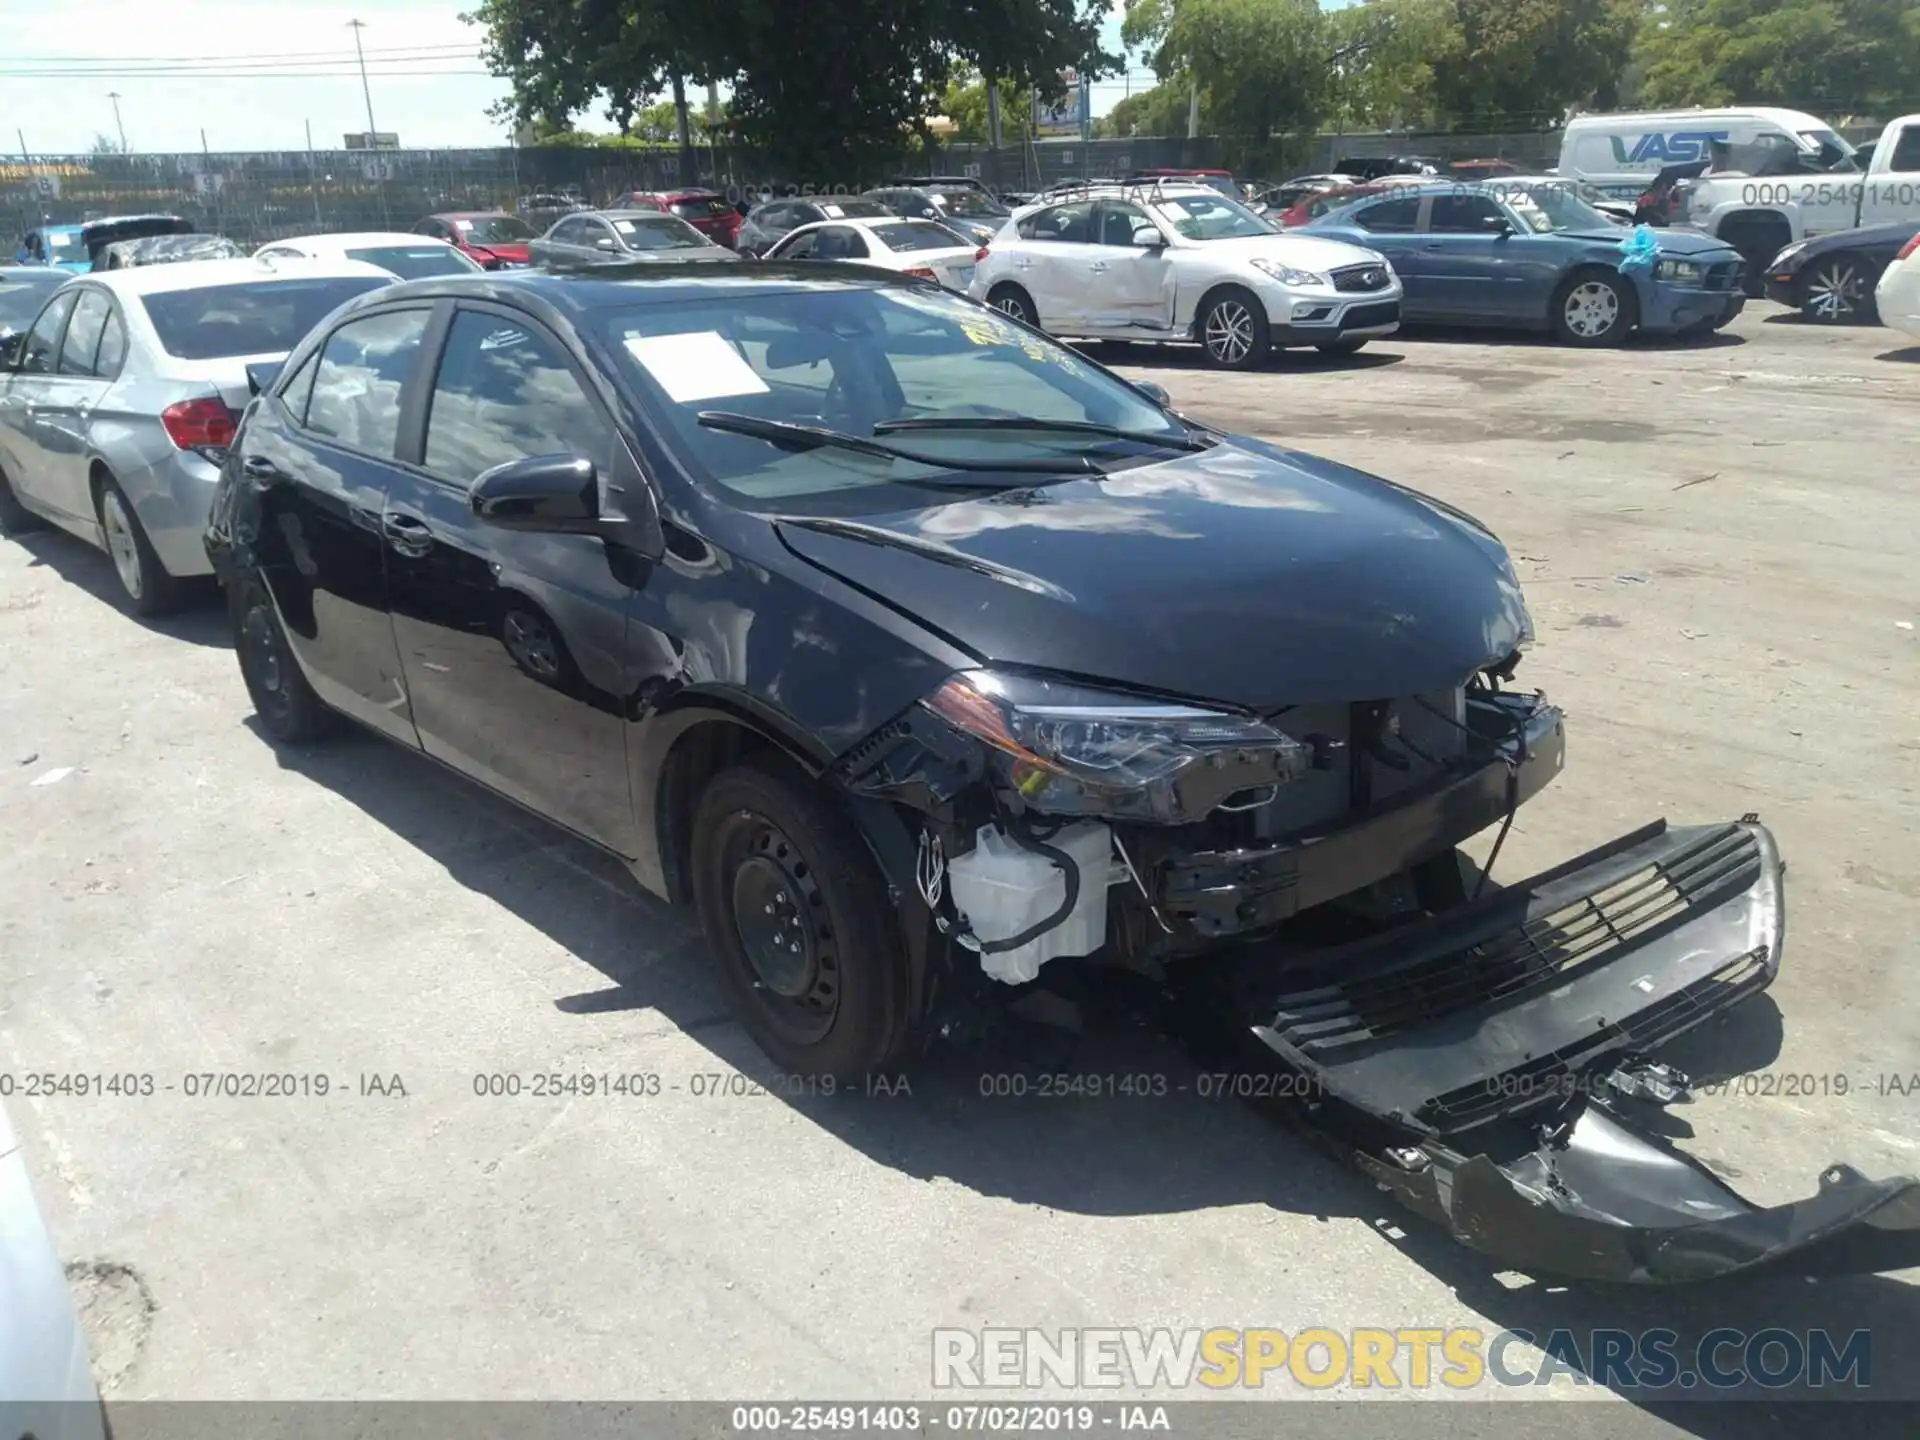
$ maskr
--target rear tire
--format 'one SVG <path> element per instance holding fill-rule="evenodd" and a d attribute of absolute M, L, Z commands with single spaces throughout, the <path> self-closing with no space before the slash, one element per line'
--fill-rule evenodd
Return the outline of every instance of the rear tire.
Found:
<path fill-rule="evenodd" d="M 45 523 L 21 504 L 4 472 L 0 470 L 0 534 L 15 536 L 43 528 Z"/>
<path fill-rule="evenodd" d="M 909 1033 L 909 990 L 903 946 L 882 878 L 851 822 L 801 775 L 778 763 L 753 760 L 721 773 L 703 790 L 693 822 L 690 854 L 695 900 L 730 1003 L 744 1028 L 777 1065 L 794 1074 L 854 1079 L 897 1063 Z"/>
<path fill-rule="evenodd" d="M 1020 286 L 1010 283 L 1003 283 L 993 287 L 987 298 L 987 304 L 1035 330 L 1041 329 L 1040 318 L 1037 309 L 1028 293 Z"/>
<path fill-rule="evenodd" d="M 137 513 L 116 480 L 107 475 L 98 485 L 96 497 L 97 516 L 117 577 L 133 611 L 143 617 L 161 616 L 179 607 L 183 587 L 165 569 L 151 546 Z"/>
<path fill-rule="evenodd" d="M 1636 290 L 1624 278 L 1598 271 L 1585 271 L 1575 274 L 1555 292 L 1549 319 L 1556 337 L 1561 343 L 1588 348 L 1616 345 L 1623 341 L 1637 319 Z"/>
<path fill-rule="evenodd" d="M 337 726 L 338 716 L 314 693 L 292 652 L 265 582 L 254 572 L 237 575 L 227 591 L 235 649 L 243 679 L 262 725 L 276 742 L 301 746 L 322 739 Z"/>
<path fill-rule="evenodd" d="M 1267 359 L 1271 345 L 1270 328 L 1264 306 L 1252 293 L 1238 287 L 1228 287 L 1210 298 L 1198 318 L 1197 334 L 1209 363 L 1218 368 L 1233 370 L 1247 370 L 1257 367 Z"/>

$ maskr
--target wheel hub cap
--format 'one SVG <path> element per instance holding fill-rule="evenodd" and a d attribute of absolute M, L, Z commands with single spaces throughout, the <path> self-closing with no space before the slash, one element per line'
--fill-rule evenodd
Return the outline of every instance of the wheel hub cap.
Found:
<path fill-rule="evenodd" d="M 802 902 L 782 867 L 770 856 L 756 855 L 744 861 L 734 876 L 733 911 L 743 947 L 756 975 L 767 989 L 784 998 L 796 1000 L 809 993 L 816 975 L 815 951 Z"/>
<path fill-rule="evenodd" d="M 271 619 L 264 604 L 256 603 L 247 610 L 243 621 L 242 636 L 247 658 L 256 677 L 266 690 L 278 695 L 282 688 L 280 659 Z"/>
<path fill-rule="evenodd" d="M 1612 327 L 1619 314 L 1619 298 L 1609 286 L 1590 281 L 1575 288 L 1568 296 L 1565 313 L 1569 328 L 1584 338 L 1603 334 Z"/>
<path fill-rule="evenodd" d="M 1245 306 L 1229 301 L 1215 306 L 1209 314 L 1206 325 L 1205 339 L 1208 350 L 1218 359 L 1229 362 L 1236 362 L 1246 357 L 1253 345 L 1253 320 Z"/>
<path fill-rule="evenodd" d="M 1839 319 L 1853 314 L 1858 304 L 1860 284 L 1854 268 L 1832 263 L 1816 272 L 1809 285 L 1809 306 L 1822 319 Z"/>
<path fill-rule="evenodd" d="M 102 520 L 109 551 L 122 584 L 131 597 L 138 600 L 142 593 L 142 581 L 139 554 L 131 524 L 118 495 L 110 491 L 103 499 Z"/>

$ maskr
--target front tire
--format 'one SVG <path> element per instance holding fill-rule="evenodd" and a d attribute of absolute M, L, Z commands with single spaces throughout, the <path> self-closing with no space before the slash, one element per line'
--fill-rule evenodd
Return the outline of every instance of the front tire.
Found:
<path fill-rule="evenodd" d="M 1198 321 L 1198 337 L 1209 362 L 1219 368 L 1234 370 L 1252 369 L 1264 362 L 1270 350 L 1270 329 L 1264 306 L 1249 292 L 1236 287 L 1221 291 L 1208 302 Z"/>
<path fill-rule="evenodd" d="M 704 929 L 732 1008 L 750 1035 L 780 1067 L 795 1074 L 852 1079 L 884 1069 L 899 1058 L 908 1034 L 908 986 L 903 947 L 881 877 L 851 823 L 799 774 L 774 763 L 751 761 L 723 772 L 706 787 L 694 816 L 691 851 L 693 886 Z"/>
<path fill-rule="evenodd" d="M 1621 277 L 1596 272 L 1578 274 L 1556 292 L 1550 317 L 1555 335 L 1564 344 L 1591 348 L 1621 344 L 1636 321 L 1636 297 L 1632 286 Z"/>
<path fill-rule="evenodd" d="M 239 575 L 229 588 L 229 608 L 235 648 L 243 679 L 262 725 L 273 739 L 284 744 L 303 745 L 322 739 L 335 728 L 338 716 L 314 693 L 291 650 L 267 587 L 256 573 Z"/>
<path fill-rule="evenodd" d="M 123 590 L 134 612 L 143 617 L 163 616 L 179 606 L 181 594 L 181 584 L 167 572 L 154 551 L 135 510 L 116 481 L 109 476 L 101 481 L 96 498 L 97 516 L 106 546 Z"/>
<path fill-rule="evenodd" d="M 987 304 L 1035 330 L 1041 329 L 1039 313 L 1030 296 L 1019 285 L 1003 283 L 993 287 L 987 298 Z"/>
<path fill-rule="evenodd" d="M 1821 258 L 1811 266 L 1800 282 L 1800 313 L 1808 322 L 1838 325 L 1874 323 L 1877 317 L 1868 275 L 1860 257 L 1849 252 Z"/>

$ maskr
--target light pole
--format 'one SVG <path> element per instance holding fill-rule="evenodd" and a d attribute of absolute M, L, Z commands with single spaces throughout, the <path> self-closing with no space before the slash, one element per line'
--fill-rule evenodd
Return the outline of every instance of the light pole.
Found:
<path fill-rule="evenodd" d="M 127 142 L 119 105 L 120 96 L 119 92 L 109 92 L 108 97 L 111 101 L 122 154 L 128 153 L 129 148 Z"/>
<path fill-rule="evenodd" d="M 384 163 L 379 157 L 378 137 L 360 32 L 366 25 L 356 18 L 347 23 L 353 32 L 360 75 L 362 82 L 369 130 L 368 145 L 374 156 L 375 173 L 378 183 L 383 224 L 391 229 L 391 223 L 386 190 Z"/>

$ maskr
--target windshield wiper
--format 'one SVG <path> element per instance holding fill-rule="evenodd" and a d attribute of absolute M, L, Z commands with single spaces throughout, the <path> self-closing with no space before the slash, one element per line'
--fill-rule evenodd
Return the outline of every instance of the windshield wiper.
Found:
<path fill-rule="evenodd" d="M 880 422 L 873 427 L 876 435 L 906 432 L 941 431 L 977 431 L 1060 432 L 1091 435 L 1189 451 L 1207 450 L 1217 443 L 1211 438 L 1185 431 L 1172 433 L 1143 432 L 1093 422 L 1043 419 L 1034 417 L 935 417 L 905 418 Z"/>
<path fill-rule="evenodd" d="M 972 459 L 923 454 L 841 431 L 731 412 L 706 411 L 696 415 L 701 426 L 762 439 L 779 447 L 800 450 L 831 447 L 880 458 L 903 460 L 939 469 L 1025 474 L 1102 474 L 1100 467 L 1085 455 L 1011 459 Z"/>

